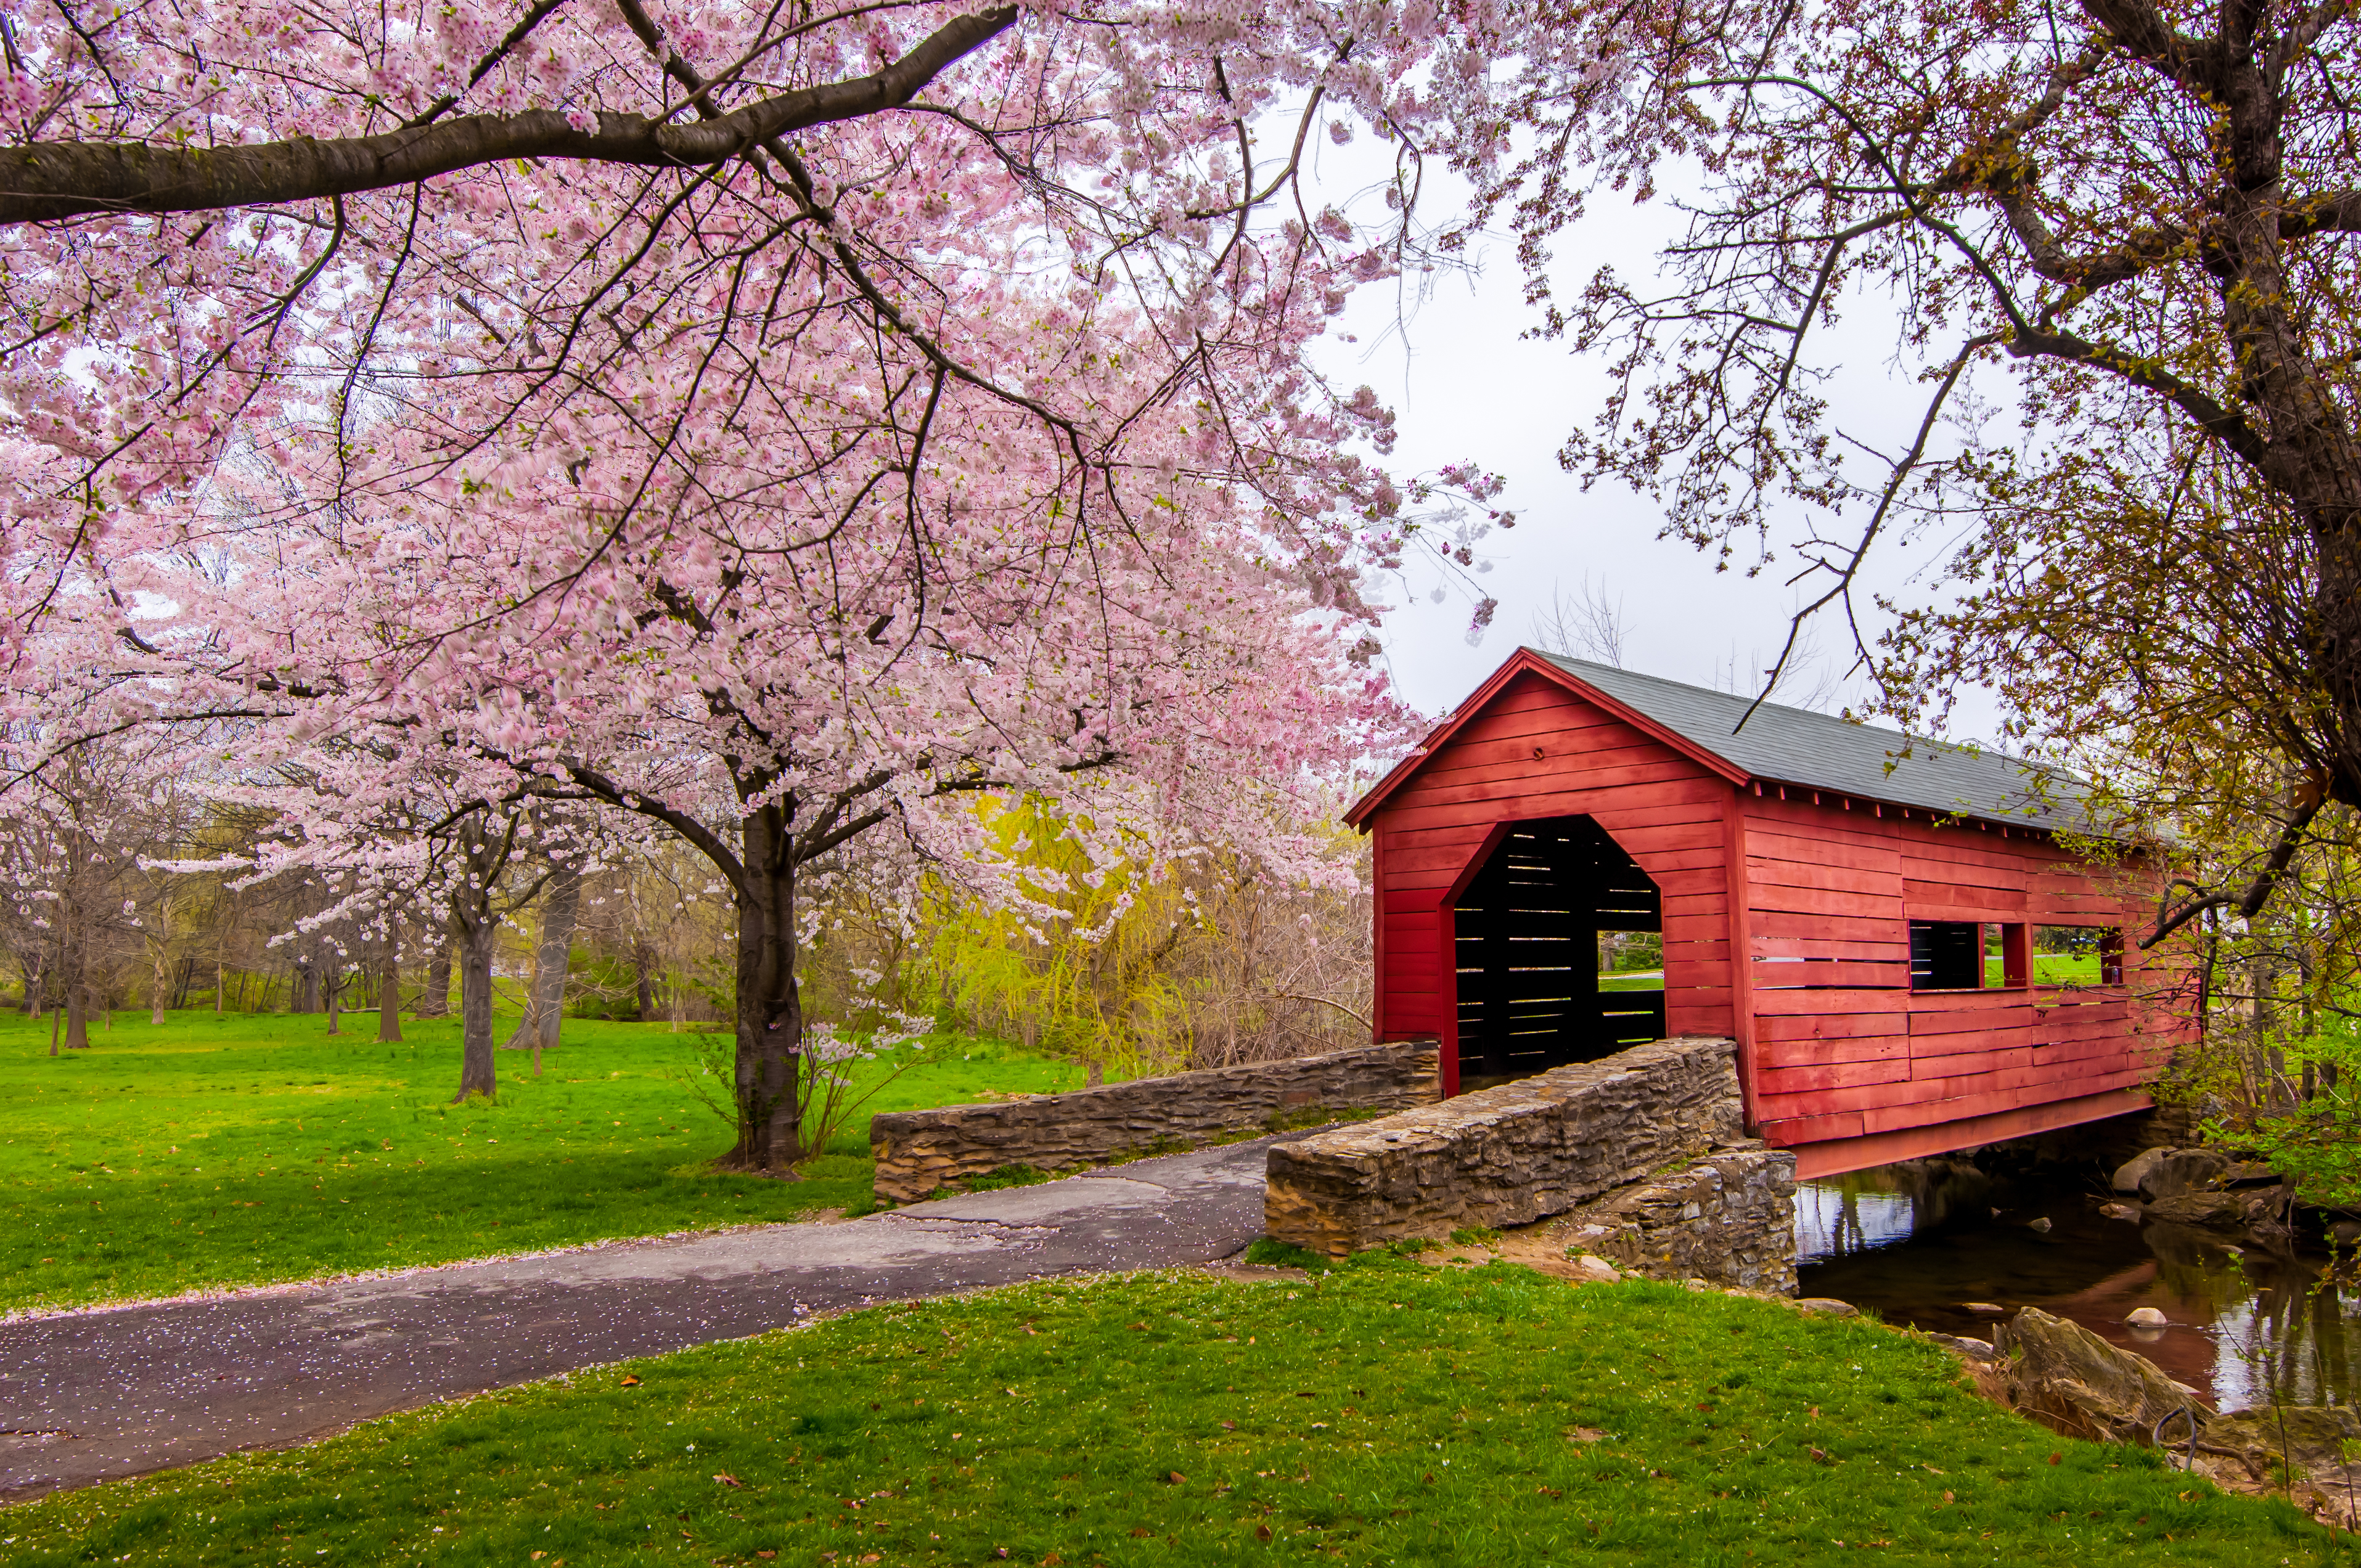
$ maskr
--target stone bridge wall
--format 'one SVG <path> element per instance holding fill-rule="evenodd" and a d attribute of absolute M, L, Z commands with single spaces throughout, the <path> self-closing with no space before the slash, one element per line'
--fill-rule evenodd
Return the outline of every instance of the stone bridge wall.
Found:
<path fill-rule="evenodd" d="M 1319 1111 L 1399 1110 L 1434 1103 L 1440 1092 L 1438 1049 L 1432 1041 L 1368 1047 L 1311 1057 L 1196 1071 L 1005 1102 L 878 1114 L 870 1123 L 877 1195 L 896 1203 L 921 1200 L 959 1179 L 1020 1166 L 1048 1172 L 1092 1166 L 1131 1156 L 1201 1145 L 1228 1135 L 1274 1130 L 1273 1123 L 1313 1117 Z"/>
<path fill-rule="evenodd" d="M 1392 1116 L 1273 1146 L 1268 1157 L 1265 1224 L 1272 1237 L 1335 1257 L 1399 1239 L 1444 1237 L 1459 1227 L 1514 1227 L 1581 1210 L 1569 1241 L 1627 1267 L 1784 1291 L 1793 1289 L 1794 1156 L 1745 1139 L 1732 1040 L 1686 1036 L 1659 1042 Z"/>
<path fill-rule="evenodd" d="M 1711 1151 L 1670 1174 L 1631 1183 L 1575 1211 L 1554 1231 L 1573 1251 L 1587 1252 L 1631 1272 L 1662 1278 L 1697 1278 L 1788 1296 L 1795 1292 L 1795 1154 L 1749 1145 Z"/>

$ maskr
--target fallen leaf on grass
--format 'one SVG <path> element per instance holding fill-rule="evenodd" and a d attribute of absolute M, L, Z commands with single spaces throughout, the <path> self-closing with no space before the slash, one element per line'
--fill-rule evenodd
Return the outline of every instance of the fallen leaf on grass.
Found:
<path fill-rule="evenodd" d="M 1224 1431 L 1236 1431 L 1236 1424 L 1232 1421 L 1224 1420 L 1219 1423 Z"/>
<path fill-rule="evenodd" d="M 1144 1527 L 1135 1527 L 1129 1533 L 1133 1539 L 1141 1539 L 1152 1537 L 1155 1532 Z"/>
<path fill-rule="evenodd" d="M 1946 1475 L 1944 1471 L 1929 1464 L 1923 1464 L 1922 1468 L 1932 1474 L 1939 1475 Z"/>
<path fill-rule="evenodd" d="M 1608 1435 L 1603 1430 L 1586 1426 L 1578 1426 L 1570 1430 L 1566 1435 L 1569 1442 L 1587 1443 L 1605 1441 Z"/>
<path fill-rule="evenodd" d="M 1272 1540 L 1272 1531 L 1267 1524 L 1257 1526 L 1255 1533 L 1258 1541 L 1267 1543 Z"/>
<path fill-rule="evenodd" d="M 638 1386 L 642 1381 L 634 1375 L 627 1375 L 620 1380 L 620 1386 L 625 1387 Z"/>
<path fill-rule="evenodd" d="M 716 1482 L 733 1488 L 742 1486 L 742 1482 L 732 1475 L 724 1473 L 713 1475 L 712 1479 Z"/>
<path fill-rule="evenodd" d="M 2048 1457 L 2048 1462 L 2051 1466 L 2059 1465 L 2062 1462 L 2062 1453 L 2053 1452 Z"/>

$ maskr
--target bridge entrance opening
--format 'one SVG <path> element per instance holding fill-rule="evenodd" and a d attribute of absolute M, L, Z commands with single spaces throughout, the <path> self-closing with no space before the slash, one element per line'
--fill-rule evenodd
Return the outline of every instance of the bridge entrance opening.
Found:
<path fill-rule="evenodd" d="M 1574 816 L 1514 824 L 1454 905 L 1460 1088 L 1464 1093 L 1664 1038 L 1665 1023 L 1660 890 L 1638 865 L 1589 816 Z"/>

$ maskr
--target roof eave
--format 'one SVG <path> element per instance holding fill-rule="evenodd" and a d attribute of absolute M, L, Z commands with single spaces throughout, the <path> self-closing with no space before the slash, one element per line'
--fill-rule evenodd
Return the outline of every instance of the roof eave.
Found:
<path fill-rule="evenodd" d="M 1368 818 L 1519 674 L 1528 672 L 1542 675 L 1739 787 L 1754 782 L 1753 774 L 1566 671 L 1530 649 L 1522 646 L 1418 746 L 1344 814 L 1345 823 L 1366 831 Z"/>

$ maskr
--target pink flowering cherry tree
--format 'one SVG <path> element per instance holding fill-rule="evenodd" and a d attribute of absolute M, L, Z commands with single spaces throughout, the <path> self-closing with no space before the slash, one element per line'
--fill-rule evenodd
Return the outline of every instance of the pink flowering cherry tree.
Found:
<path fill-rule="evenodd" d="M 1423 262 L 1410 203 L 1437 114 L 1418 82 L 1477 63 L 1422 5 L 1277 5 L 1248 13 L 893 5 L 818 12 L 555 1 L 526 7 L 130 8 L 101 19 L 61 9 L 11 34 L 0 296 L 16 327 L 0 382 L 11 699 L 82 734 L 195 719 L 246 727 L 231 768 L 332 783 L 283 795 L 302 855 L 349 856 L 436 801 L 437 831 L 475 832 L 533 799 L 588 801 L 672 832 L 710 859 L 737 903 L 738 1162 L 776 1171 L 796 1158 L 796 872 L 861 833 L 895 831 L 928 857 L 978 853 L 969 798 L 986 791 L 1048 795 L 1099 859 L 1149 862 L 1217 838 L 1294 865 L 1289 806 L 1401 739 L 1406 718 L 1374 669 L 1365 575 L 1421 548 L 1425 505 L 1489 507 L 1498 485 L 1470 468 L 1400 485 L 1370 462 L 1390 444 L 1390 417 L 1368 390 L 1331 388 L 1306 352 L 1356 289 Z M 1315 201 L 1298 178 L 1311 147 L 1374 129 L 1398 149 L 1396 177 L 1362 219 Z"/>

